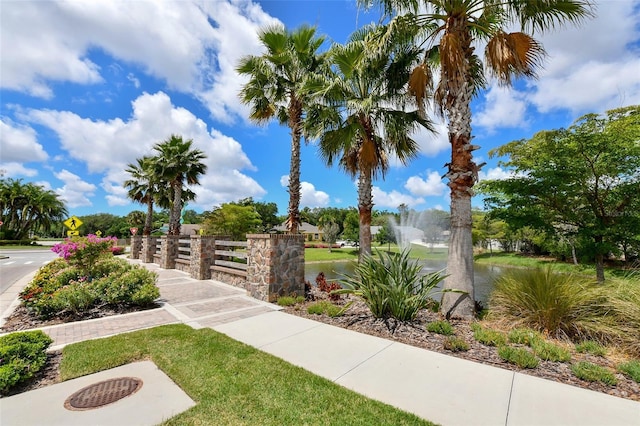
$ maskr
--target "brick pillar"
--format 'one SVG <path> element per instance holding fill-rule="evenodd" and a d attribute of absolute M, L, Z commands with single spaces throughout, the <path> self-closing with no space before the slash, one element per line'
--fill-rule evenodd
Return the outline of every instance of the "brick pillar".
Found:
<path fill-rule="evenodd" d="M 140 255 L 140 259 L 145 263 L 154 263 L 154 256 L 156 249 L 157 237 L 143 236 L 142 239 L 142 251 Z"/>
<path fill-rule="evenodd" d="M 192 278 L 202 280 L 211 278 L 211 272 L 210 267 L 213 263 L 215 254 L 215 236 L 211 236 L 191 235 L 191 253 L 190 274 Z"/>
<path fill-rule="evenodd" d="M 248 243 L 247 252 L 247 289 L 254 298 L 271 302 L 276 300 L 279 296 L 296 294 L 304 296 L 304 239 L 303 235 L 279 234 L 247 234 Z"/>
<path fill-rule="evenodd" d="M 134 235 L 131 239 L 131 243 L 130 258 L 133 259 L 139 259 L 142 249 L 143 244 L 142 243 L 142 237 L 138 235 Z"/>
<path fill-rule="evenodd" d="M 175 261 L 178 256 L 179 239 L 182 237 L 178 235 L 166 235 L 161 237 L 161 244 L 160 261 L 159 266 L 164 269 L 175 269 Z"/>

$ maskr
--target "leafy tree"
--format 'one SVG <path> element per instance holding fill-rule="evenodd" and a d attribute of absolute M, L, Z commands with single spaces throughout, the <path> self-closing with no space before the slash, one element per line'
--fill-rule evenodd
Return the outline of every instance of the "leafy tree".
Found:
<path fill-rule="evenodd" d="M 381 245 L 386 243 L 388 246 L 388 251 L 390 251 L 390 243 L 396 243 L 396 238 L 395 234 L 391 228 L 389 221 L 388 219 L 381 227 L 375 237 L 377 243 Z"/>
<path fill-rule="evenodd" d="M 384 177 L 389 165 L 388 158 L 392 154 L 404 164 L 417 155 L 419 145 L 409 136 L 421 126 L 431 130 L 431 124 L 415 110 L 408 111 L 406 83 L 411 66 L 417 62 L 420 50 L 407 45 L 395 46 L 391 51 L 374 50 L 372 44 L 380 35 L 380 27 L 370 26 L 354 33 L 346 45 L 334 44 L 329 51 L 329 61 L 334 65 L 330 73 L 311 77 L 306 88 L 315 95 L 316 102 L 309 111 L 305 131 L 313 138 L 319 139 L 319 153 L 329 166 L 336 162 L 350 175 L 358 178 L 358 193 L 360 260 L 371 253 L 371 225 L 373 205 L 373 179 L 379 176 Z"/>
<path fill-rule="evenodd" d="M 229 235 L 235 240 L 246 240 L 246 233 L 257 232 L 262 223 L 259 215 L 252 206 L 243 206 L 233 203 L 224 203 L 219 207 L 210 212 L 205 215 L 206 217 L 203 223 L 205 235 Z"/>
<path fill-rule="evenodd" d="M 79 230 L 82 235 L 87 235 L 92 234 L 97 235 L 98 232 L 104 237 L 108 236 L 125 237 L 129 235 L 129 225 L 125 217 L 122 217 L 107 213 L 99 213 L 90 215 L 80 216 L 79 217 L 83 223 Z"/>
<path fill-rule="evenodd" d="M 432 95 L 440 112 L 448 121 L 448 135 L 452 153 L 446 176 L 451 190 L 451 231 L 447 269 L 448 274 L 444 286 L 445 290 L 459 289 L 465 293 L 446 292 L 443 297 L 441 308 L 447 317 L 461 317 L 470 318 L 474 316 L 474 289 L 471 199 L 480 166 L 474 163 L 472 152 L 480 147 L 471 144 L 471 101 L 486 84 L 484 68 L 503 85 L 510 85 L 515 78 L 535 76 L 535 72 L 544 56 L 543 47 L 530 35 L 535 31 L 539 33 L 567 22 L 575 23 L 590 15 L 590 3 L 586 0 L 549 0 L 539 1 L 517 0 L 374 0 L 359 0 L 364 5 L 375 3 L 381 5 L 385 14 L 393 18 L 389 23 L 387 37 L 382 37 L 382 49 L 387 38 L 406 38 L 429 48 L 422 63 L 414 69 L 408 81 L 411 92 L 422 106 L 423 100 Z M 487 41 L 484 65 L 472 46 L 478 41 Z M 508 28 L 519 24 L 523 31 L 507 33 Z M 438 78 L 434 78 L 435 69 L 439 69 Z M 438 85 L 432 90 L 435 81 Z"/>
<path fill-rule="evenodd" d="M 508 160 L 499 163 L 516 171 L 516 176 L 503 181 L 485 181 L 483 185 L 490 206 L 501 209 L 506 221 L 511 218 L 552 230 L 557 234 L 590 241 L 595 262 L 598 282 L 604 282 L 604 257 L 621 245 L 620 235 L 640 236 L 640 222 L 638 215 L 640 208 L 640 120 L 640 105 L 610 110 L 604 115 L 589 114 L 580 118 L 568 129 L 545 131 L 535 134 L 531 139 L 515 141 L 491 151 L 490 155 L 508 156 Z M 533 207 L 522 210 L 522 204 Z"/>
<path fill-rule="evenodd" d="M 329 253 L 332 249 L 332 245 L 336 243 L 337 237 L 339 233 L 340 227 L 334 222 L 331 221 L 323 225 L 322 229 L 324 234 L 324 239 L 329 245 Z"/>
<path fill-rule="evenodd" d="M 300 222 L 299 204 L 301 195 L 300 176 L 300 143 L 302 136 L 302 124 L 309 101 L 307 95 L 301 90 L 305 81 L 310 75 L 318 70 L 322 63 L 322 57 L 316 53 L 324 41 L 324 37 L 316 37 L 314 27 L 302 26 L 291 32 L 280 26 L 270 26 L 260 31 L 259 37 L 267 52 L 260 56 L 247 56 L 241 59 L 237 69 L 240 74 L 248 76 L 249 80 L 242 88 L 240 98 L 243 103 L 251 105 L 250 119 L 258 123 L 266 123 L 276 116 L 280 124 L 286 124 L 291 130 L 291 154 L 288 192 L 290 196 L 286 226 L 290 233 L 297 233 Z"/>
<path fill-rule="evenodd" d="M 143 227 L 147 216 L 144 212 L 136 210 L 130 212 L 126 215 L 125 219 L 128 225 L 132 227 Z"/>
<path fill-rule="evenodd" d="M 2 238 L 19 240 L 28 238 L 31 233 L 50 230 L 54 226 L 55 222 L 63 220 L 68 213 L 63 202 L 56 193 L 41 186 L 33 183 L 22 183 L 22 179 L 0 179 L 0 219 L 3 223 L 1 228 Z"/>
<path fill-rule="evenodd" d="M 359 215 L 357 211 L 351 210 L 346 216 L 343 223 L 343 227 L 342 238 L 353 241 L 358 241 L 359 235 Z"/>
<path fill-rule="evenodd" d="M 185 141 L 181 136 L 171 135 L 168 139 L 155 145 L 154 149 L 157 153 L 153 162 L 153 168 L 156 176 L 163 182 L 168 183 L 171 195 L 168 235 L 179 235 L 181 212 L 184 201 L 195 198 L 195 194 L 185 189 L 183 185 L 199 185 L 199 178 L 207 171 L 207 167 L 202 161 L 207 157 L 201 150 L 192 148 L 193 143 L 191 139 Z"/>

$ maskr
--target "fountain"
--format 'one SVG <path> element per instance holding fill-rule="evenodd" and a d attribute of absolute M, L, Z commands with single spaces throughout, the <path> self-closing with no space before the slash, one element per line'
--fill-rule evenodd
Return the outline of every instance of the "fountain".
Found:
<path fill-rule="evenodd" d="M 413 210 L 405 211 L 401 212 L 399 221 L 392 217 L 389 218 L 390 227 L 394 234 L 398 245 L 401 250 L 410 249 L 411 244 L 415 244 L 428 245 L 432 248 L 438 243 L 442 241 L 443 226 L 439 223 L 440 219 L 435 210 L 427 210 L 419 212 Z"/>

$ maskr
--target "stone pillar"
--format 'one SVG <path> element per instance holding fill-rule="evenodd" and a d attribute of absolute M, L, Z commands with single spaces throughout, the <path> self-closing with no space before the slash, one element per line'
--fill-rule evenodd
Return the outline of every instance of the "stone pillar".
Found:
<path fill-rule="evenodd" d="M 247 290 L 252 297 L 262 300 L 272 302 L 280 296 L 287 295 L 304 295 L 304 235 L 280 234 L 247 234 Z"/>
<path fill-rule="evenodd" d="M 156 251 L 156 247 L 157 239 L 156 237 L 146 236 L 142 236 L 142 251 L 140 257 L 143 263 L 154 263 L 154 255 Z"/>
<path fill-rule="evenodd" d="M 133 259 L 139 259 L 142 249 L 143 244 L 142 243 L 142 237 L 138 235 L 134 235 L 131 239 L 131 243 L 130 258 Z"/>
<path fill-rule="evenodd" d="M 166 235 L 161 237 L 161 244 L 160 261 L 159 266 L 164 269 L 175 269 L 175 261 L 178 256 L 179 240 L 182 237 L 178 235 Z"/>
<path fill-rule="evenodd" d="M 210 266 L 214 263 L 215 249 L 215 236 L 211 236 L 191 235 L 191 253 L 190 274 L 192 278 L 201 280 L 210 279 L 211 277 L 211 273 Z"/>

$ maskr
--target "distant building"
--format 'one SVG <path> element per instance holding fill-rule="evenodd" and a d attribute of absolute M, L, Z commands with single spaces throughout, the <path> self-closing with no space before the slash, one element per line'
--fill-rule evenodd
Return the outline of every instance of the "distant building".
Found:
<path fill-rule="evenodd" d="M 306 222 L 302 222 L 299 227 L 299 233 L 303 234 L 305 238 L 305 241 L 323 241 L 324 232 L 319 228 Z M 278 232 L 286 232 L 286 227 L 284 223 L 280 225 L 273 228 Z"/>

